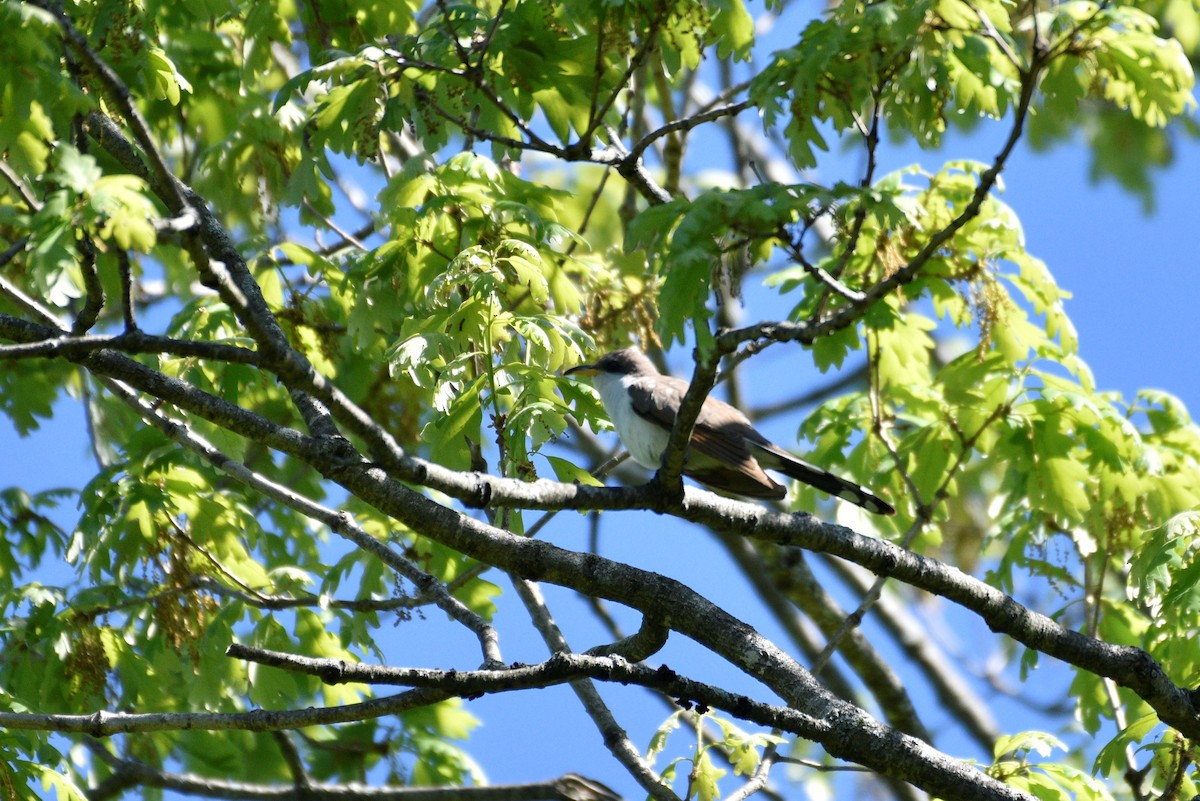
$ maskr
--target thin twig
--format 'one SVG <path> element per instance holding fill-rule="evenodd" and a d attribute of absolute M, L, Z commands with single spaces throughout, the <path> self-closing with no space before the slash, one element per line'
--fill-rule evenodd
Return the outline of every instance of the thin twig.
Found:
<path fill-rule="evenodd" d="M 13 188 L 25 203 L 30 212 L 38 212 L 42 207 L 42 203 L 24 182 L 20 176 L 4 159 L 0 159 L 0 174 Z"/>
<path fill-rule="evenodd" d="M 724 118 L 734 116 L 751 107 L 752 103 L 749 100 L 722 106 L 665 124 L 645 136 L 640 140 L 629 150 L 628 157 L 637 159 L 641 157 L 645 150 L 658 139 L 677 132 L 686 132 L 702 124 Z"/>
<path fill-rule="evenodd" d="M 132 265 L 127 251 L 119 248 L 117 255 L 120 281 L 121 285 L 121 304 L 124 323 L 125 333 L 129 334 L 138 330 L 135 314 L 134 291 L 134 282 L 132 272 Z"/>

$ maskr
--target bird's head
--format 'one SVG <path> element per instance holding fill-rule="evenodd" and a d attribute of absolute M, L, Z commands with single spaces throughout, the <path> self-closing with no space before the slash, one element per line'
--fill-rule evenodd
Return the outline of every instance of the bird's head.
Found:
<path fill-rule="evenodd" d="M 657 375 L 658 371 L 652 362 L 638 349 L 631 347 L 609 352 L 593 363 L 579 365 L 564 372 L 564 375 L 585 376 L 607 375 L 614 376 L 637 375 Z"/>

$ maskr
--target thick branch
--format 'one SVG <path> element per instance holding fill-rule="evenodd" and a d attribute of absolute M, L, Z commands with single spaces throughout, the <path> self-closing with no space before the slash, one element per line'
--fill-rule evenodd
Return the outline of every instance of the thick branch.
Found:
<path fill-rule="evenodd" d="M 1026 798 L 1022 794 L 987 777 L 970 766 L 941 754 L 921 741 L 885 727 L 858 708 L 831 696 L 793 659 L 753 629 L 677 581 L 591 555 L 567 551 L 548 544 L 511 535 L 384 482 L 362 481 L 368 472 L 350 466 L 326 474 L 363 500 L 448 546 L 526 578 L 559 584 L 662 616 L 663 623 L 704 645 L 779 694 L 793 709 L 832 726 L 818 741 L 833 755 L 910 782 L 930 792 L 963 799 Z"/>
<path fill-rule="evenodd" d="M 206 279 L 211 281 L 257 343 L 261 354 L 261 365 L 275 373 L 289 389 L 306 420 L 312 425 L 325 415 L 325 410 L 304 396 L 312 395 L 331 410 L 336 419 L 369 444 L 377 459 L 403 459 L 403 452 L 392 436 L 375 424 L 371 417 L 292 348 L 230 236 L 199 196 L 172 175 L 169 179 L 187 199 L 188 207 L 198 220 L 199 236 L 212 260 L 207 265 Z M 90 134 L 128 170 L 144 176 L 147 172 L 137 153 L 112 120 L 102 114 L 94 113 L 88 117 Z M 329 432 L 333 427 L 322 422 L 320 430 Z M 156 189 L 161 196 L 165 190 Z"/>

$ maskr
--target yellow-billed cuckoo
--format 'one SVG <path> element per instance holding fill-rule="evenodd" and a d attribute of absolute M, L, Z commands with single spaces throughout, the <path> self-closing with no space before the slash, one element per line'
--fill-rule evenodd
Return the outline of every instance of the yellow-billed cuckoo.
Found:
<path fill-rule="evenodd" d="M 877 514 L 895 514 L 893 507 L 866 488 L 848 481 L 793 456 L 755 430 L 748 419 L 734 407 L 710 396 L 704 401 L 691 435 L 683 470 L 684 474 L 718 491 L 754 498 L 778 500 L 786 496 L 786 489 L 767 474 L 763 468 L 773 469 L 829 494 L 848 501 Z M 590 375 L 623 445 L 635 461 L 651 470 L 659 468 L 671 430 L 689 384 L 684 380 L 661 374 L 644 354 L 632 347 L 608 353 L 594 363 L 581 365 L 566 371 L 565 375 Z"/>

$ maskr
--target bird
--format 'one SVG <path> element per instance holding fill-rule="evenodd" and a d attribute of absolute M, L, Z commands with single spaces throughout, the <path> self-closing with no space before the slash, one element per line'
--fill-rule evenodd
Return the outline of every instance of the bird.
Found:
<path fill-rule="evenodd" d="M 720 399 L 705 398 L 693 429 L 682 473 L 723 494 L 778 501 L 786 496 L 786 488 L 772 479 L 763 468 L 775 470 L 833 496 L 846 500 L 876 514 L 893 515 L 894 507 L 867 488 L 837 476 L 796 457 L 758 432 L 743 413 Z M 636 462 L 651 470 L 659 469 L 677 415 L 689 386 L 685 380 L 662 374 L 645 354 L 633 346 L 607 353 L 592 364 L 582 364 L 565 371 L 566 376 L 590 377 L 624 447 Z"/>

